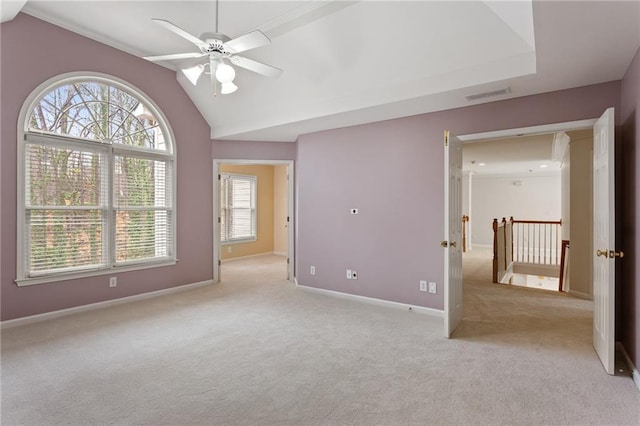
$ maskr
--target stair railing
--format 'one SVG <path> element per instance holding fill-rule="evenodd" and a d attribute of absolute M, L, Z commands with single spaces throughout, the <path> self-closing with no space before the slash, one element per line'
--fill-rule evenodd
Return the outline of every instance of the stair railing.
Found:
<path fill-rule="evenodd" d="M 561 235 L 561 221 L 544 221 L 522 220 L 513 220 L 514 240 L 514 261 L 521 263 L 528 263 L 544 265 L 560 265 L 562 240 Z"/>
<path fill-rule="evenodd" d="M 533 266 L 547 270 L 551 267 L 555 274 L 554 268 L 561 266 L 563 246 L 561 236 L 561 221 L 514 220 L 512 216 L 508 222 L 504 216 L 500 222 L 495 217 L 492 224 L 494 233 L 493 250 L 493 282 L 498 283 L 503 281 L 509 272 L 513 272 L 514 264 Z"/>

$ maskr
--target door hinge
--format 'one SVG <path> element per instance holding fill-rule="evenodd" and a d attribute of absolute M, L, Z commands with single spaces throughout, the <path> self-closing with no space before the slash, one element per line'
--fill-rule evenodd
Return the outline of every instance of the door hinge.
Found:
<path fill-rule="evenodd" d="M 218 217 L 218 223 L 221 223 L 221 219 L 222 218 Z"/>
<path fill-rule="evenodd" d="M 445 130 L 444 133 L 444 145 L 447 146 L 449 145 L 449 130 Z"/>
<path fill-rule="evenodd" d="M 218 180 L 221 180 L 221 174 L 218 174 Z"/>
<path fill-rule="evenodd" d="M 290 218 L 291 217 L 287 216 L 287 222 L 290 222 Z"/>
<path fill-rule="evenodd" d="M 221 260 L 218 260 L 218 266 L 221 266 Z"/>
<path fill-rule="evenodd" d="M 287 264 L 290 264 L 290 258 L 287 258 Z"/>

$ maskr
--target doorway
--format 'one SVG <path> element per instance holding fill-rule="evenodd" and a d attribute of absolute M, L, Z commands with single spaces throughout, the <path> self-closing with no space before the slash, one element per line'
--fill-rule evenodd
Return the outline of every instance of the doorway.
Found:
<path fill-rule="evenodd" d="M 607 372 L 613 374 L 614 343 L 615 291 L 615 264 L 606 260 L 613 260 L 624 255 L 616 251 L 614 228 L 615 221 L 614 210 L 614 109 L 609 107 L 599 119 L 570 122 L 462 136 L 460 139 L 466 142 L 516 135 L 565 131 L 593 128 L 594 137 L 593 172 L 594 177 L 593 194 L 594 233 L 593 238 L 594 246 L 606 248 L 598 251 L 598 256 L 606 257 L 604 261 L 594 260 L 593 297 L 593 345 Z M 461 273 L 457 270 L 452 271 L 452 267 L 447 263 L 445 255 L 445 296 L 453 285 L 446 279 L 449 275 Z M 452 314 L 445 303 L 445 331 L 452 332 L 446 321 Z M 445 185 L 445 216 L 446 206 L 455 201 L 450 199 Z M 445 167 L 447 167 L 448 152 L 445 148 Z M 456 199 L 455 203 L 460 203 L 462 199 Z"/>
<path fill-rule="evenodd" d="M 213 218 L 214 240 L 213 276 L 216 283 L 222 280 L 224 264 L 232 261 L 236 264 L 250 265 L 252 257 L 258 261 L 265 261 L 267 256 L 271 258 L 269 262 L 282 262 L 286 264 L 286 280 L 294 281 L 294 231 L 293 184 L 294 163 L 289 160 L 256 160 L 227 159 L 213 161 L 213 208 L 215 213 Z M 235 203 L 230 199 L 236 197 Z"/>
<path fill-rule="evenodd" d="M 584 158 L 585 165 L 578 164 L 570 169 L 568 136 L 564 132 L 539 134 L 485 140 L 464 144 L 463 149 L 463 218 L 468 218 L 470 232 L 462 249 L 467 259 L 476 252 L 481 252 L 487 263 L 493 264 L 495 242 L 499 243 L 492 279 L 502 283 L 558 291 L 559 284 L 562 240 L 568 240 L 569 220 L 563 209 L 563 199 L 569 200 L 569 191 L 564 188 L 563 183 L 570 183 L 568 172 L 574 173 L 591 166 L 591 159 Z M 584 220 L 575 226 L 581 225 L 580 233 L 589 236 L 591 224 Z M 592 210 L 589 205 L 580 206 L 576 211 Z M 589 153 L 590 144 L 580 142 Z M 578 143 L 571 143 L 572 147 L 577 149 Z M 585 244 L 580 250 L 589 249 Z"/>
<path fill-rule="evenodd" d="M 571 156 L 585 164 L 579 167 L 577 161 L 571 169 L 571 174 L 582 173 L 578 179 L 574 178 L 570 179 L 568 168 L 561 169 L 555 179 L 551 179 L 551 175 L 541 178 L 545 181 L 542 187 L 546 188 L 544 192 L 551 193 L 561 192 L 560 205 L 553 209 L 545 208 L 543 199 L 515 200 L 517 206 L 516 210 L 527 217 L 520 217 L 512 211 L 496 216 L 499 222 L 503 216 L 512 216 L 516 219 L 535 220 L 555 220 L 562 219 L 562 240 L 568 240 L 568 232 L 571 217 L 579 218 L 578 209 L 583 211 L 582 216 L 590 218 L 591 214 L 585 216 L 584 211 L 591 206 L 590 172 L 579 171 L 592 166 L 591 148 L 578 150 L 572 143 L 571 154 L 562 160 L 566 161 Z M 535 135 L 547 135 L 565 132 L 570 135 L 570 139 L 576 142 L 584 138 L 583 134 L 593 135 L 593 127 L 596 119 L 512 129 L 459 136 L 464 145 L 493 141 L 504 143 L 517 144 L 519 140 L 530 140 L 531 145 L 543 144 L 545 137 L 539 138 Z M 591 221 L 581 218 L 582 222 L 575 221 L 573 228 L 580 228 L 580 232 L 575 235 L 583 249 L 571 253 L 574 263 L 587 263 L 591 255 Z M 476 240 L 484 248 L 491 249 L 493 236 L 489 235 L 491 228 L 490 223 L 483 211 L 474 211 L 475 219 L 481 218 L 489 224 L 475 222 L 475 231 L 481 226 L 486 235 L 481 234 L 470 236 L 472 246 Z M 574 296 L 587 299 L 592 297 L 591 284 L 591 275 L 584 269 L 575 286 L 571 287 L 570 282 L 563 285 Z M 502 179 L 504 184 L 513 185 L 512 191 L 521 192 L 528 198 L 532 198 L 531 193 L 527 195 L 525 186 L 527 174 Z M 495 196 L 506 195 L 507 189 L 490 187 Z M 479 179 L 473 189 L 481 189 Z M 526 166 L 532 168 L 539 167 L 532 162 Z M 535 201 L 536 206 L 529 205 L 528 201 Z M 569 184 L 560 191 L 560 185 Z M 574 186 L 581 191 L 569 189 Z M 588 186 L 579 180 L 588 181 Z M 573 210 L 568 206 L 575 203 Z M 550 189 L 552 185 L 556 185 L 555 190 Z M 565 149 L 569 152 L 568 141 Z M 541 217 L 529 217 L 533 214 Z M 580 281 L 585 281 L 580 285 L 576 285 Z M 562 153 L 555 153 L 561 158 Z M 541 162 L 539 166 L 547 166 Z M 554 258 L 559 258 L 559 252 Z M 531 177 L 537 173 L 530 173 Z M 472 204 L 468 200 L 467 205 Z M 573 211 L 573 215 L 568 214 Z"/>

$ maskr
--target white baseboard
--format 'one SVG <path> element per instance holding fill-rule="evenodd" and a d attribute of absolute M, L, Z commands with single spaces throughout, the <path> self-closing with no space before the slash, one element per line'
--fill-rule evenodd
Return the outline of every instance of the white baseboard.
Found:
<path fill-rule="evenodd" d="M 296 281 L 296 285 L 302 290 L 325 295 L 354 301 L 399 309 L 407 311 L 408 310 L 440 318 L 444 318 L 444 312 L 441 310 L 396 302 L 356 295 L 329 290 L 318 288 L 301 285 Z"/>
<path fill-rule="evenodd" d="M 278 255 L 278 253 L 272 252 L 263 252 L 265 253 L 260 253 L 251 255 L 235 257 L 230 258 L 221 260 L 221 263 L 225 263 L 238 260 L 243 260 L 253 258 L 261 257 L 265 256 Z"/>
<path fill-rule="evenodd" d="M 622 353 L 628 365 L 632 371 L 632 378 L 639 392 L 640 390 L 640 373 L 630 358 L 621 342 L 616 342 L 616 346 L 618 350 Z"/>
<path fill-rule="evenodd" d="M 572 296 L 583 299 L 588 300 L 592 300 L 592 296 L 588 294 L 581 292 L 580 292 L 573 290 L 569 290 L 567 293 Z"/>
<path fill-rule="evenodd" d="M 4 329 L 33 323 L 50 320 L 56 318 L 66 316 L 77 313 L 95 310 L 126 303 L 148 299 L 193 289 L 209 285 L 214 284 L 213 279 L 199 282 L 183 285 L 141 294 L 135 295 L 99 302 L 48 312 L 0 322 L 0 329 Z"/>
<path fill-rule="evenodd" d="M 489 249 L 493 248 L 493 245 L 491 244 L 486 244 L 474 243 L 473 246 L 474 248 L 483 249 Z"/>
<path fill-rule="evenodd" d="M 286 252 L 274 251 L 273 254 L 274 255 L 286 257 L 288 256 L 288 253 Z"/>

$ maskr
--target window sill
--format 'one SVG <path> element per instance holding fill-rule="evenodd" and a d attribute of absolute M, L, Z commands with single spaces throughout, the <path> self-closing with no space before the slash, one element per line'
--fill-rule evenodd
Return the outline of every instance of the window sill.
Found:
<path fill-rule="evenodd" d="M 106 275 L 112 275 L 127 272 L 155 268 L 175 265 L 178 261 L 178 259 L 165 260 L 165 261 L 133 264 L 113 267 L 105 269 L 99 269 L 75 272 L 76 273 L 66 273 L 45 275 L 41 276 L 17 279 L 15 281 L 18 287 L 57 282 Z"/>
<path fill-rule="evenodd" d="M 221 242 L 221 244 L 222 246 L 238 244 L 249 243 L 256 242 L 257 240 L 257 238 L 246 238 L 248 239 L 229 240 L 231 241 Z"/>

